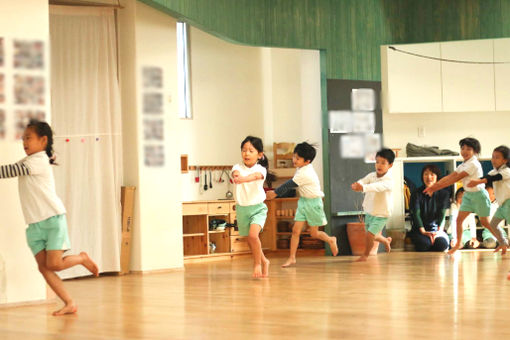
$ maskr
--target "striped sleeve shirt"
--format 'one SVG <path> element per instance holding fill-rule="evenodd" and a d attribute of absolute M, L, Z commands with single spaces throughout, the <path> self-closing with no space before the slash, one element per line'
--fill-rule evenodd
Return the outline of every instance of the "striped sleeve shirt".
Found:
<path fill-rule="evenodd" d="M 11 178 L 30 175 L 30 171 L 29 170 L 23 163 L 14 163 L 16 164 L 6 165 L 0 166 L 0 178 Z"/>

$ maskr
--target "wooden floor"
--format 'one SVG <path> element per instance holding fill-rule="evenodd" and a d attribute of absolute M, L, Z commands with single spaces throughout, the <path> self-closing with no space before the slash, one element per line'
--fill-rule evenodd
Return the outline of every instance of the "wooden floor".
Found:
<path fill-rule="evenodd" d="M 146 275 L 111 276 L 66 281 L 66 285 L 79 304 L 78 315 L 53 318 L 50 313 L 56 308 L 56 304 L 0 309 L 0 339 L 256 339 L 276 338 L 281 339 L 484 339 L 510 335 L 510 282 L 505 278 L 510 266 L 510 255 L 503 258 L 490 252 L 466 251 L 451 258 L 441 253 L 401 253 L 381 254 L 367 263 L 353 263 L 353 257 L 313 257 L 299 258 L 297 267 L 286 269 L 278 268 L 285 258 L 272 256 L 271 278 L 251 280 L 251 261 L 250 257 L 216 262 L 188 264 L 183 272 Z"/>

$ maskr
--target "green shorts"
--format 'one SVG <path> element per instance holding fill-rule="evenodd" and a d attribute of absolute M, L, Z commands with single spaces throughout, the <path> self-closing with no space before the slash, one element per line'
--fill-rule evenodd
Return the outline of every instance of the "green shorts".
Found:
<path fill-rule="evenodd" d="M 378 217 L 371 215 L 367 213 L 366 215 L 365 213 L 365 224 L 367 231 L 374 235 L 375 235 L 382 231 L 388 219 L 387 217 Z"/>
<path fill-rule="evenodd" d="M 34 255 L 38 254 L 41 250 L 66 250 L 70 249 L 70 242 L 67 227 L 66 214 L 54 216 L 40 222 L 30 224 L 26 230 L 26 236 L 28 245 Z"/>
<path fill-rule="evenodd" d="M 468 229 L 464 229 L 462 235 L 461 240 L 461 244 L 466 245 L 470 240 L 471 242 L 471 231 Z"/>
<path fill-rule="evenodd" d="M 308 225 L 313 227 L 318 226 L 323 226 L 327 224 L 327 220 L 324 211 L 322 198 L 319 197 L 315 198 L 311 198 L 299 197 L 297 209 L 294 220 L 297 221 L 307 221 Z"/>
<path fill-rule="evenodd" d="M 259 225 L 262 231 L 266 220 L 268 208 L 263 202 L 258 204 L 249 206 L 244 206 L 236 205 L 236 213 L 238 229 L 241 236 L 248 236 L 249 234 L 250 226 L 253 224 Z"/>
<path fill-rule="evenodd" d="M 494 215 L 494 217 L 502 219 L 504 219 L 508 222 L 506 223 L 510 223 L 510 199 L 507 199 L 497 210 Z"/>
<path fill-rule="evenodd" d="M 490 201 L 488 193 L 485 189 L 475 192 L 470 192 L 466 191 L 463 196 L 461 205 L 458 211 L 472 212 L 481 217 L 488 217 L 490 214 Z"/>

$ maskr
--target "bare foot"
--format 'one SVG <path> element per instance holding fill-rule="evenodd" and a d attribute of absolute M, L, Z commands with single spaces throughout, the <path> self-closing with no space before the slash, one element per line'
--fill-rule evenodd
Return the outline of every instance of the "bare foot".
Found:
<path fill-rule="evenodd" d="M 494 251 L 496 253 L 500 250 L 501 250 L 501 254 L 502 256 L 506 254 L 507 250 L 507 246 L 505 245 L 500 245 L 502 246 L 498 246 Z"/>
<path fill-rule="evenodd" d="M 255 266 L 254 264 L 254 270 L 252 276 L 252 278 L 261 278 L 262 276 L 262 266 L 260 264 L 256 264 Z"/>
<path fill-rule="evenodd" d="M 453 247 L 448 251 L 448 255 L 452 255 L 461 247 L 455 246 Z"/>
<path fill-rule="evenodd" d="M 66 304 L 64 307 L 57 311 L 53 312 L 52 316 L 60 316 L 68 314 L 73 314 L 77 312 L 77 306 L 73 303 L 69 303 L 71 304 Z"/>
<path fill-rule="evenodd" d="M 386 252 L 388 252 L 388 254 L 391 250 L 391 244 L 392 238 L 390 237 L 386 237 L 388 238 L 384 238 L 387 240 L 383 242 L 385 247 Z"/>
<path fill-rule="evenodd" d="M 296 262 L 295 258 L 289 257 L 287 260 L 281 267 L 286 268 L 291 266 L 295 264 L 296 264 Z"/>
<path fill-rule="evenodd" d="M 262 264 L 262 277 L 264 277 L 264 278 L 269 276 L 269 269 L 270 261 L 266 259 Z"/>
<path fill-rule="evenodd" d="M 98 268 L 94 261 L 90 258 L 86 252 L 81 252 L 80 255 L 83 259 L 84 261 L 82 265 L 91 272 L 94 276 L 98 277 L 99 273 L 98 272 Z"/>
<path fill-rule="evenodd" d="M 355 262 L 365 262 L 367 261 L 367 257 L 363 255 L 364 256 L 360 256 Z"/>
<path fill-rule="evenodd" d="M 328 243 L 331 249 L 333 256 L 336 256 L 338 254 L 339 250 L 337 244 L 337 238 L 335 236 L 331 236 L 333 237 L 330 237 Z"/>

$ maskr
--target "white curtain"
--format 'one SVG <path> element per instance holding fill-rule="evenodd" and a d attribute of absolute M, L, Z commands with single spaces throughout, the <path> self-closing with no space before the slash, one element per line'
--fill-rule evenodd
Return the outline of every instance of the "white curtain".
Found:
<path fill-rule="evenodd" d="M 55 145 L 58 166 L 54 167 L 57 191 L 66 206 L 71 244 L 70 253 L 76 254 L 85 250 L 97 263 L 101 272 L 120 271 L 120 242 L 121 222 L 120 191 L 122 180 L 121 108 L 117 76 L 115 18 L 113 9 L 51 6 L 50 13 L 52 126 L 56 134 Z M 82 266 L 76 266 L 60 273 L 62 278 L 67 278 L 90 275 Z"/>

